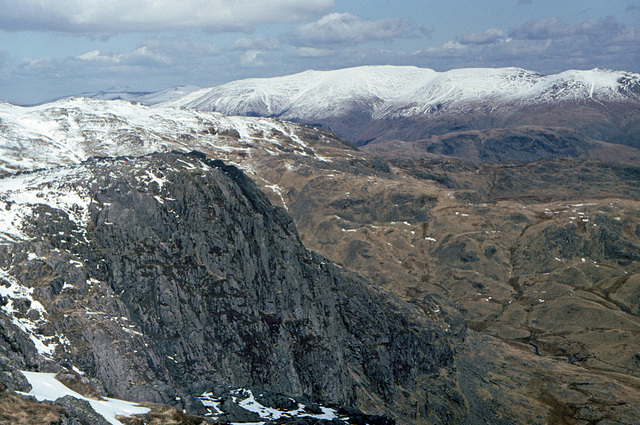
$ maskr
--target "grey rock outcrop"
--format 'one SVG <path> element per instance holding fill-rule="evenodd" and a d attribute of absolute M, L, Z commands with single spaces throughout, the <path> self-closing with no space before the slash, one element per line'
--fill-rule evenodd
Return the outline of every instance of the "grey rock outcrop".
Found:
<path fill-rule="evenodd" d="M 63 408 L 70 424 L 93 425 L 107 425 L 110 423 L 94 410 L 88 401 L 68 396 L 58 398 L 55 403 Z"/>
<path fill-rule="evenodd" d="M 26 286 L 30 286 L 47 311 L 49 323 L 42 333 L 64 335 L 70 342 L 59 346 L 54 356 L 57 361 L 77 366 L 96 379 L 95 388 L 108 395 L 135 400 L 168 403 L 198 414 L 199 402 L 193 398 L 217 383 L 268 390 L 337 405 L 354 405 L 370 413 L 390 415 L 412 421 L 450 421 L 464 413 L 462 407 L 451 401 L 461 397 L 448 377 L 453 371 L 454 346 L 462 341 L 465 333 L 461 318 L 454 313 L 445 324 L 431 321 L 419 309 L 373 287 L 357 275 L 341 269 L 302 246 L 291 218 L 281 209 L 273 207 L 251 181 L 235 167 L 194 154 L 157 154 L 141 158 L 94 159 L 84 164 L 86 179 L 70 184 L 90 197 L 87 228 L 80 228 L 65 212 L 44 207 L 36 209 L 28 231 L 32 239 L 0 251 L 0 264 Z M 429 396 L 429 408 L 415 409 L 414 395 Z M 37 252 L 39 260 L 27 260 L 25 252 Z"/>

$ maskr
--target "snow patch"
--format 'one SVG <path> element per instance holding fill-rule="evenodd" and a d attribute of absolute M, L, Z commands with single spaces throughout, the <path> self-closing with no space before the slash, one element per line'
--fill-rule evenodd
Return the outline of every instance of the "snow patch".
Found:
<path fill-rule="evenodd" d="M 232 402 L 248 411 L 256 413 L 263 419 L 271 421 L 283 418 L 306 417 L 327 420 L 338 419 L 337 411 L 328 407 L 318 406 L 322 413 L 314 414 L 307 412 L 304 404 L 298 403 L 295 409 L 285 411 L 265 406 L 257 401 L 251 390 L 242 388 L 230 391 Z M 220 408 L 222 404 L 222 399 L 213 397 L 213 393 L 205 392 L 198 397 L 206 408 L 210 411 L 206 416 L 216 417 L 225 413 Z M 241 425 L 248 425 L 246 422 Z"/>
<path fill-rule="evenodd" d="M 270 189 L 277 194 L 280 198 L 283 205 L 286 210 L 288 210 L 288 207 L 285 200 L 284 201 L 283 193 L 283 189 L 279 186 L 275 184 L 271 185 L 269 185 L 265 186 L 265 187 Z"/>
<path fill-rule="evenodd" d="M 204 392 L 203 394 L 197 397 L 208 410 L 208 414 L 205 416 L 218 416 L 225 413 L 219 408 L 223 403 L 217 398 L 215 398 L 211 392 Z"/>
<path fill-rule="evenodd" d="M 106 398 L 103 400 L 95 400 L 84 396 L 72 390 L 64 385 L 55 378 L 55 374 L 51 373 L 43 373 L 22 371 L 22 373 L 29 382 L 32 387 L 31 392 L 21 394 L 33 396 L 39 401 L 54 401 L 59 398 L 69 395 L 75 398 L 88 401 L 94 410 L 105 418 L 111 425 L 124 425 L 120 421 L 115 418 L 118 416 L 129 416 L 150 413 L 150 409 L 131 402 L 116 399 Z"/>
<path fill-rule="evenodd" d="M 69 344 L 68 340 L 63 336 L 57 334 L 53 336 L 45 336 L 40 333 L 40 329 L 44 327 L 47 323 L 47 313 L 42 304 L 33 298 L 33 288 L 29 288 L 22 285 L 10 274 L 6 270 L 0 269 L 0 296 L 7 300 L 6 304 L 0 308 L 11 318 L 12 323 L 18 327 L 29 336 L 40 354 L 49 357 L 54 353 L 55 349 L 60 343 Z M 21 312 L 16 306 L 17 300 L 28 307 L 27 312 Z"/>

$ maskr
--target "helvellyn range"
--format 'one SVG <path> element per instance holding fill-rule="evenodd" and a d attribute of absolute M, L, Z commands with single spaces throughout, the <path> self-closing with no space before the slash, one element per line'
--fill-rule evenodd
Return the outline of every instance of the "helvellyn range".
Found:
<path fill-rule="evenodd" d="M 27 108 L 0 103 L 0 422 L 14 424 L 204 424 L 208 423 L 347 424 L 636 424 L 640 410 L 640 74 L 599 69 L 546 76 L 517 68 L 436 71 L 412 67 L 371 66 L 266 79 L 241 80 L 211 88 L 177 87 L 154 93 L 89 93 Z"/>

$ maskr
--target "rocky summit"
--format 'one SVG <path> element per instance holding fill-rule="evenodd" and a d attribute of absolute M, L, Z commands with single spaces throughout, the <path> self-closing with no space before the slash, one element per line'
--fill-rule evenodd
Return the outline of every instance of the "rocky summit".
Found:
<path fill-rule="evenodd" d="M 640 259 L 640 222 L 637 214 L 640 170 L 632 161 L 609 163 L 578 154 L 523 163 L 483 163 L 421 153 L 411 156 L 388 148 L 381 156 L 362 151 L 325 130 L 264 118 L 225 117 L 219 114 L 111 101 L 71 99 L 31 108 L 1 105 L 0 237 L 0 423 L 103 424 L 293 423 L 298 424 L 542 424 L 637 423 L 640 409 L 638 278 Z M 525 139 L 531 134 L 520 128 L 512 134 L 480 133 L 477 139 L 454 146 L 490 153 L 508 137 Z M 579 138 L 566 147 L 544 129 L 549 145 L 582 153 Z M 422 146 L 450 146 L 442 138 Z"/>

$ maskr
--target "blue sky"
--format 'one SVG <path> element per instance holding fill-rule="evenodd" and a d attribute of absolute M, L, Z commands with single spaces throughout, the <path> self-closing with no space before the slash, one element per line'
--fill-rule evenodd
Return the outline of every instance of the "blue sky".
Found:
<path fill-rule="evenodd" d="M 111 89 L 151 91 L 182 84 L 207 87 L 242 78 L 285 75 L 310 69 L 323 70 L 371 64 L 413 65 L 442 71 L 455 68 L 516 66 L 548 74 L 570 69 L 588 69 L 599 67 L 640 72 L 640 0 L 458 0 L 436 1 L 399 0 L 4 0 L 0 2 L 0 100 L 29 104 L 78 93 Z"/>

